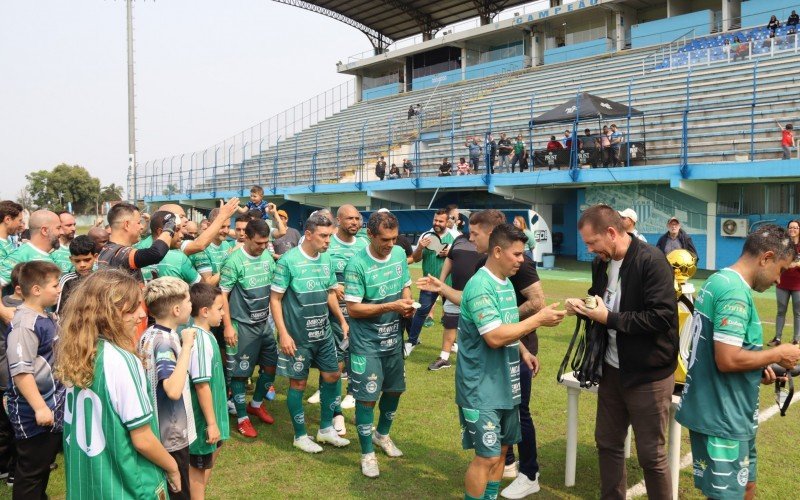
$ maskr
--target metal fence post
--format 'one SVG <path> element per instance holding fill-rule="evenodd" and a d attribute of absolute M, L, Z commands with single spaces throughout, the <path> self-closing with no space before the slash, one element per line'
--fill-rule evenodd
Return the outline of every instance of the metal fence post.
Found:
<path fill-rule="evenodd" d="M 220 148 L 219 146 L 215 148 L 214 157 L 214 164 L 212 172 L 212 198 L 216 198 L 218 179 L 217 181 L 218 153 Z"/>
<path fill-rule="evenodd" d="M 755 144 L 754 140 L 755 126 L 755 110 L 757 103 L 757 79 L 758 61 L 757 59 L 753 67 L 752 90 L 752 97 L 750 119 L 750 160 L 755 161 Z"/>
<path fill-rule="evenodd" d="M 183 159 L 185 155 L 186 154 L 181 154 L 180 158 L 179 171 L 179 190 L 182 195 L 184 191 L 183 176 Z"/>
<path fill-rule="evenodd" d="M 240 168 L 240 176 L 239 185 L 240 196 L 244 196 L 244 173 L 246 153 L 246 149 L 249 142 L 244 142 L 242 148 L 242 160 Z"/>
<path fill-rule="evenodd" d="M 535 93 L 531 95 L 530 104 L 530 118 L 528 123 L 529 143 L 529 148 L 528 152 L 530 160 L 530 171 L 533 172 L 534 168 L 535 159 L 534 150 L 534 140 L 533 136 L 534 120 L 534 109 Z"/>
<path fill-rule="evenodd" d="M 682 135 L 683 150 L 682 154 L 680 170 L 683 178 L 688 177 L 688 151 L 689 147 L 688 142 L 688 117 L 690 101 L 690 88 L 691 70 L 687 73 L 686 84 L 686 98 L 685 107 L 683 112 Z"/>
<path fill-rule="evenodd" d="M 630 146 L 631 124 L 630 126 L 631 118 L 632 92 L 633 77 L 631 77 L 628 87 L 628 109 L 627 118 L 626 133 L 625 135 L 626 139 L 625 143 L 626 147 L 626 167 L 630 167 L 631 160 L 630 155 Z"/>
<path fill-rule="evenodd" d="M 275 155 L 273 163 L 273 195 L 277 194 L 277 190 L 278 184 L 277 186 L 278 171 L 279 153 L 280 135 L 278 135 L 276 139 L 275 150 Z"/>
<path fill-rule="evenodd" d="M 315 192 L 317 180 L 317 171 L 318 149 L 318 140 L 319 132 L 317 129 L 315 136 L 315 145 L 314 152 L 312 156 L 311 175 L 311 192 Z"/>

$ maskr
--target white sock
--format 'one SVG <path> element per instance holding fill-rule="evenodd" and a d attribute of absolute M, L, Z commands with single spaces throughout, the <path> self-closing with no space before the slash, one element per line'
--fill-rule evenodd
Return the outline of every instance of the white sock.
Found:
<path fill-rule="evenodd" d="M 255 402 L 257 401 L 251 401 L 251 403 L 250 403 L 253 408 L 260 408 L 262 404 L 262 402 L 261 401 Z"/>
<path fill-rule="evenodd" d="M 246 420 L 249 420 L 249 417 L 242 417 L 237 419 L 238 423 L 241 423 Z"/>
<path fill-rule="evenodd" d="M 445 351 L 441 351 L 440 354 L 440 358 L 446 361 L 449 359 L 450 353 L 450 352 Z"/>
<path fill-rule="evenodd" d="M 327 433 L 331 433 L 335 432 L 334 428 L 331 426 L 332 427 L 327 427 L 323 429 L 322 428 L 318 431 L 323 434 Z"/>

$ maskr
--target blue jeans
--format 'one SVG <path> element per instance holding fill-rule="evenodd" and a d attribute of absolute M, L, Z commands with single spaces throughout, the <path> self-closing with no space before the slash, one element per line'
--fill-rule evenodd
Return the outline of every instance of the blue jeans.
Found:
<path fill-rule="evenodd" d="M 419 301 L 422 306 L 418 309 L 417 309 L 412 319 L 408 334 L 408 342 L 414 345 L 418 344 L 420 333 L 426 318 L 433 307 L 438 297 L 438 294 L 434 292 L 424 291 L 420 291 Z"/>
<path fill-rule="evenodd" d="M 537 456 L 536 432 L 529 409 L 532 381 L 532 373 L 525 363 L 521 361 L 520 368 L 521 405 L 519 405 L 521 434 L 522 438 L 521 442 L 517 445 L 519 453 L 519 472 L 523 474 L 531 480 L 535 480 L 539 469 Z M 515 462 L 514 446 L 509 446 L 505 461 L 506 466 Z"/>

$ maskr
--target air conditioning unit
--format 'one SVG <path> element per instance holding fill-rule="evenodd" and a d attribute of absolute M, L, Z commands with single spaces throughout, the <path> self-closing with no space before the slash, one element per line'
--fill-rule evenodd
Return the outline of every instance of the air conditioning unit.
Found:
<path fill-rule="evenodd" d="M 748 232 L 748 219 L 723 219 L 721 224 L 720 235 L 724 237 L 738 237 L 743 238 L 747 236 Z"/>

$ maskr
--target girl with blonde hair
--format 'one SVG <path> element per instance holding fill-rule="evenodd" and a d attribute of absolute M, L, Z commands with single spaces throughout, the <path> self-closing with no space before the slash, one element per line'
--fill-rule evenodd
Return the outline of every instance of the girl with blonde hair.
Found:
<path fill-rule="evenodd" d="M 533 260 L 533 250 L 535 246 L 535 242 L 534 235 L 533 231 L 529 230 L 526 223 L 524 216 L 516 215 L 513 221 L 513 225 L 522 231 L 528 238 L 527 242 L 525 243 L 526 247 L 525 253 Z"/>

